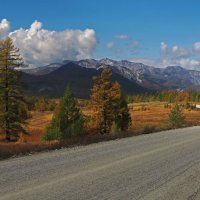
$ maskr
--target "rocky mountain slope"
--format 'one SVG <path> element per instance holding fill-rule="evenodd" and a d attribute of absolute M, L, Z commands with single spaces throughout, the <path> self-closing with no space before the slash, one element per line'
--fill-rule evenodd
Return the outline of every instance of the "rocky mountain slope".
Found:
<path fill-rule="evenodd" d="M 91 89 L 93 84 L 92 77 L 98 75 L 103 69 L 97 70 L 93 68 L 88 68 L 82 67 L 74 63 L 68 63 L 47 74 L 43 75 L 35 75 L 31 74 L 23 73 L 22 78 L 27 84 L 27 93 L 31 95 L 46 95 L 52 97 L 59 97 L 63 95 L 65 88 L 69 85 L 72 89 L 76 97 L 83 98 L 89 98 Z M 113 71 L 112 81 L 117 81 L 121 84 L 122 90 L 124 94 L 132 95 L 141 93 L 150 92 L 150 90 L 144 88 L 140 85 L 134 81 L 126 78 L 120 74 Z"/>
<path fill-rule="evenodd" d="M 179 66 L 169 66 L 165 68 L 159 68 L 146 65 L 140 63 L 136 63 L 125 60 L 119 61 L 112 60 L 107 58 L 99 60 L 88 59 L 77 61 L 71 61 L 67 60 L 63 62 L 66 64 L 52 64 L 47 66 L 29 70 L 27 70 L 24 72 L 36 75 L 46 75 L 59 68 L 62 67 L 68 63 L 73 63 L 81 67 L 89 69 L 93 69 L 98 70 L 107 67 L 109 67 L 116 73 L 123 76 L 124 78 L 128 79 L 137 83 L 143 87 L 153 90 L 166 89 L 184 89 L 186 88 L 200 85 L 200 71 L 190 70 L 185 69 Z"/>

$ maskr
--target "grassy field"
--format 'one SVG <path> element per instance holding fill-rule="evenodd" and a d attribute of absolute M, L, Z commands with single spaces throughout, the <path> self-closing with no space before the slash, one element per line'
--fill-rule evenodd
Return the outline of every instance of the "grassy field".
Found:
<path fill-rule="evenodd" d="M 4 154 L 13 155 L 14 153 L 18 154 L 28 152 L 36 151 L 40 151 L 46 149 L 58 148 L 61 146 L 72 145 L 75 143 L 85 144 L 103 140 L 113 139 L 117 137 L 123 137 L 123 135 L 117 136 L 110 136 L 104 139 L 101 135 L 95 136 L 88 136 L 84 138 L 78 138 L 72 139 L 61 144 L 61 143 L 55 141 L 53 142 L 42 142 L 41 138 L 46 126 L 50 123 L 54 112 L 31 112 L 32 118 L 28 119 L 27 128 L 29 135 L 22 136 L 18 142 L 14 143 L 4 143 L 1 136 L 0 141 L 0 159 Z M 129 109 L 131 114 L 132 120 L 132 127 L 129 133 L 124 135 L 126 136 L 143 134 L 147 134 L 149 133 L 167 129 L 168 127 L 167 121 L 169 112 L 170 112 L 170 108 L 165 108 L 164 103 L 156 102 L 151 103 L 146 103 L 140 104 L 142 103 L 129 104 Z M 200 125 L 200 110 L 191 110 L 191 111 L 184 109 L 183 111 L 185 115 L 187 124 L 189 126 Z M 91 115 L 92 113 L 89 107 L 82 107 L 82 110 L 85 115 Z"/>
<path fill-rule="evenodd" d="M 133 127 L 132 128 L 134 133 L 143 133 L 144 129 L 146 129 L 146 127 L 155 127 L 153 128 L 160 130 L 169 128 L 168 127 L 168 116 L 171 110 L 171 108 L 166 108 L 164 107 L 164 103 L 158 103 L 152 102 L 154 103 L 139 104 L 141 103 L 129 105 L 130 111 L 132 118 Z M 186 109 L 183 109 L 183 113 L 184 113 L 187 125 L 190 126 L 200 125 L 200 110 L 192 110 L 190 111 Z"/>

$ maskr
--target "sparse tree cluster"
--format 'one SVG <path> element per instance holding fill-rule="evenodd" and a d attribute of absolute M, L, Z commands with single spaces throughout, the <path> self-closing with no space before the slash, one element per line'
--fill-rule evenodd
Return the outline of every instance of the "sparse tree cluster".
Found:
<path fill-rule="evenodd" d="M 42 96 L 41 97 L 37 96 L 27 96 L 26 98 L 28 109 L 28 110 L 33 111 L 37 111 L 41 112 L 46 111 L 54 111 L 56 107 L 56 100 L 52 99 Z"/>
<path fill-rule="evenodd" d="M 41 111 L 39 112 L 46 111 L 54 111 L 56 106 L 56 104 L 55 100 L 47 98 L 48 97 L 29 97 L 28 100 L 28 105 L 30 110 Z"/>
<path fill-rule="evenodd" d="M 104 69 L 100 75 L 94 78 L 94 85 L 92 90 L 91 99 L 91 107 L 94 112 L 92 119 L 92 121 L 101 134 L 107 134 L 111 132 L 112 126 L 115 131 L 126 131 L 129 127 L 131 123 L 131 118 L 129 113 L 128 106 L 125 100 L 122 95 L 120 86 L 117 82 L 113 83 L 110 82 L 110 78 L 112 74 L 111 69 Z M 85 119 L 78 106 L 77 102 L 74 98 L 71 90 L 68 88 L 65 93 L 58 106 L 56 110 L 51 123 L 47 128 L 45 133 L 43 137 L 44 140 L 60 140 L 75 136 L 81 135 L 84 131 L 84 127 Z"/>

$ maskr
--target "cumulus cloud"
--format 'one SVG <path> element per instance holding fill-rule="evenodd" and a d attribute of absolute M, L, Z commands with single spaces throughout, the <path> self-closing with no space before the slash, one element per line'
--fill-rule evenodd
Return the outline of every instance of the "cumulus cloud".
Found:
<path fill-rule="evenodd" d="M 182 57 L 188 57 L 190 54 L 191 53 L 190 50 L 189 50 L 185 48 L 177 46 L 179 45 L 175 45 L 171 47 L 169 47 L 169 45 L 167 43 L 163 42 L 161 42 L 160 47 L 160 51 L 162 56 L 167 57 L 175 58 Z"/>
<path fill-rule="evenodd" d="M 188 49 L 181 47 L 177 45 L 175 45 L 171 47 L 164 42 L 161 42 L 160 49 L 161 56 L 158 63 L 161 67 L 165 67 L 171 65 L 179 65 L 183 67 L 189 68 L 193 68 L 197 66 L 197 63 L 193 62 L 196 60 L 192 59 L 192 51 Z"/>
<path fill-rule="evenodd" d="M 40 66 L 48 64 L 54 62 L 61 62 L 66 59 L 73 60 L 78 60 L 88 58 L 90 58 L 95 48 L 97 43 L 96 34 L 93 29 L 77 30 L 66 30 L 58 32 L 59 31 L 53 31 L 47 30 L 42 28 L 42 23 L 38 21 L 34 21 L 31 25 L 29 29 L 21 28 L 9 33 L 9 35 L 13 40 L 15 44 L 20 50 L 21 55 L 24 59 L 25 63 L 29 64 L 32 66 Z M 10 26 L 8 20 L 2 20 L 0 27 L 0 37 L 5 36 L 9 32 Z"/>
<path fill-rule="evenodd" d="M 134 62 L 139 62 L 143 63 L 147 65 L 159 67 L 176 66 L 180 66 L 189 69 L 200 70 L 200 59 L 196 54 L 197 51 L 200 51 L 200 42 L 198 42 L 194 43 L 192 48 L 191 49 L 187 49 L 176 45 L 170 47 L 167 43 L 163 42 L 161 42 L 160 47 L 160 57 L 155 59 L 141 58 L 135 58 L 129 59 Z"/>
<path fill-rule="evenodd" d="M 118 35 L 114 35 L 114 38 L 123 40 L 128 39 L 129 39 L 129 36 L 124 34 L 120 34 Z"/>
<path fill-rule="evenodd" d="M 114 43 L 112 42 L 108 42 L 106 45 L 106 46 L 108 49 L 112 49 L 114 45 Z"/>
<path fill-rule="evenodd" d="M 172 53 L 173 57 L 178 58 L 184 57 L 188 57 L 190 55 L 190 51 L 184 48 L 180 47 L 176 45 L 172 47 Z"/>
<path fill-rule="evenodd" d="M 2 19 L 2 21 L 0 23 L 0 39 L 4 39 L 9 35 L 10 29 L 10 24 L 6 19 Z"/>

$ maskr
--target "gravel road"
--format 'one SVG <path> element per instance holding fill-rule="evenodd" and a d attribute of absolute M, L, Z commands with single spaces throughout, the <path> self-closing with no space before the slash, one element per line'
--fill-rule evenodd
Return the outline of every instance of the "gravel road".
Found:
<path fill-rule="evenodd" d="M 158 133 L 128 138 L 73 148 L 64 149 L 0 161 L 0 200 L 78 200 L 105 200 L 132 200 L 136 199 L 147 200 L 200 200 L 200 127 L 192 127 L 183 129 L 167 131 Z"/>

